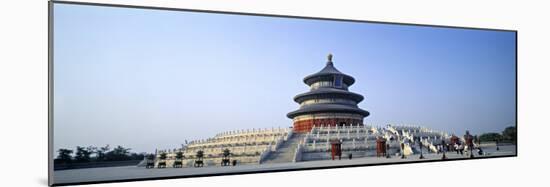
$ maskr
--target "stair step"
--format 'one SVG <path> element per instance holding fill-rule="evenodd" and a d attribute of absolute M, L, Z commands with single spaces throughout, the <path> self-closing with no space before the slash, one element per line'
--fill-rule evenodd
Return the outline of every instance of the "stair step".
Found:
<path fill-rule="evenodd" d="M 303 139 L 304 135 L 300 134 L 295 134 L 294 136 L 290 138 L 286 141 L 279 147 L 277 151 L 271 153 L 264 161 L 264 163 L 274 163 L 291 162 L 294 158 L 294 152 L 297 147 L 300 140 Z"/>

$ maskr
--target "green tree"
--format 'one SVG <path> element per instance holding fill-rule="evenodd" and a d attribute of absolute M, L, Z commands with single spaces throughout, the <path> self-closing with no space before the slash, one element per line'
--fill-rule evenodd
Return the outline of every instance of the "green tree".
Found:
<path fill-rule="evenodd" d="M 495 141 L 500 140 L 502 139 L 502 135 L 498 133 L 484 133 L 479 136 L 480 141 L 483 142 L 491 142 Z"/>
<path fill-rule="evenodd" d="M 130 155 L 130 159 L 133 160 L 142 160 L 144 159 L 146 154 L 144 153 L 131 153 Z"/>
<path fill-rule="evenodd" d="M 517 139 L 517 131 L 515 126 L 511 126 L 506 128 L 505 129 L 502 133 L 503 139 L 505 140 L 509 140 L 515 142 Z"/>
<path fill-rule="evenodd" d="M 125 148 L 121 146 L 118 146 L 111 151 L 107 152 L 105 156 L 107 161 L 118 161 L 129 160 L 130 158 L 130 154 L 129 150 L 132 150 L 129 148 Z"/>
<path fill-rule="evenodd" d="M 102 161 L 106 160 L 106 153 L 110 151 L 110 149 L 109 145 L 105 145 L 107 146 L 97 148 L 96 151 L 96 160 L 98 161 Z"/>
<path fill-rule="evenodd" d="M 183 153 L 184 152 L 178 151 L 180 152 L 177 152 L 175 157 L 176 157 L 177 160 L 182 160 L 184 156 Z"/>
<path fill-rule="evenodd" d="M 71 155 L 73 152 L 73 150 L 67 149 L 60 149 L 56 152 L 58 152 L 58 156 L 57 156 L 56 160 L 58 160 L 58 162 L 66 163 L 70 163 L 72 161 L 72 157 Z"/>
<path fill-rule="evenodd" d="M 98 148 L 94 146 L 89 146 L 85 149 L 90 153 L 89 158 L 90 161 L 97 157 L 97 152 Z M 95 156 L 90 156 L 93 154 L 95 154 Z"/>
<path fill-rule="evenodd" d="M 90 156 L 93 152 L 93 151 L 92 147 L 87 148 L 83 147 L 77 146 L 75 157 L 75 161 L 80 162 L 89 162 L 90 160 Z"/>

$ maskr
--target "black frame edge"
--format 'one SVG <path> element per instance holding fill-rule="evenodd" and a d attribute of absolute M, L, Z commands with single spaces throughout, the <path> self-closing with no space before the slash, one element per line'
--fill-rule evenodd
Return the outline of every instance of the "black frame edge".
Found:
<path fill-rule="evenodd" d="M 158 177 L 114 180 L 97 181 L 66 183 L 55 183 L 53 175 L 53 132 L 53 112 L 54 78 L 53 55 L 54 29 L 53 25 L 54 19 L 54 4 L 68 4 L 94 6 L 108 7 L 129 8 L 155 10 L 182 11 L 190 12 L 222 14 L 255 16 L 285 18 L 336 21 L 383 24 L 426 27 L 445 28 L 463 29 L 514 32 L 515 34 L 515 62 L 516 70 L 515 75 L 516 80 L 515 84 L 516 88 L 516 115 L 515 126 L 518 130 L 518 98 L 518 30 L 510 29 L 502 29 L 475 27 L 440 25 L 410 23 L 379 21 L 363 20 L 336 18 L 330 18 L 283 15 L 256 13 L 238 12 L 208 10 L 146 6 L 116 4 L 85 2 L 80 2 L 57 0 L 49 0 L 48 3 L 48 186 L 55 186 L 82 185 L 96 184 L 145 181 L 172 179 L 180 179 L 219 176 L 227 176 L 249 174 L 255 174 L 298 171 L 317 170 L 374 166 L 398 165 L 407 164 L 419 164 L 423 163 L 455 161 L 489 159 L 518 157 L 518 140 L 516 140 L 516 149 L 514 155 L 506 155 L 486 157 L 463 158 L 444 160 L 429 160 L 393 163 L 381 163 L 318 167 L 274 170 L 262 171 L 235 172 L 229 173 L 207 174 L 179 176 Z"/>

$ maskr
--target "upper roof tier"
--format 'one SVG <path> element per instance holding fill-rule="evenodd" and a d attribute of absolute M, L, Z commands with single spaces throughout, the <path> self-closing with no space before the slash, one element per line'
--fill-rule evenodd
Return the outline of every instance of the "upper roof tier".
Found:
<path fill-rule="evenodd" d="M 343 77 L 343 81 L 347 86 L 351 86 L 355 81 L 353 77 L 346 74 L 342 73 L 334 67 L 334 65 L 332 59 L 332 54 L 328 54 L 328 60 L 325 67 L 320 71 L 314 74 L 307 76 L 303 79 L 304 83 L 305 83 L 310 86 L 314 83 L 320 80 L 324 77 L 332 77 L 336 75 L 339 75 Z"/>

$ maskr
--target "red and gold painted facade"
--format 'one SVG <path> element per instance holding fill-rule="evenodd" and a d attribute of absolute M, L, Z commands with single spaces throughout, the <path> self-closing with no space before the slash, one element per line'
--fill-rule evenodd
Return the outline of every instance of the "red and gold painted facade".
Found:
<path fill-rule="evenodd" d="M 363 120 L 356 119 L 336 118 L 331 118 L 327 119 L 311 119 L 305 120 L 295 121 L 293 125 L 293 130 L 294 132 L 303 133 L 309 132 L 314 126 L 318 127 L 323 126 L 331 126 L 331 127 L 345 124 L 346 125 L 351 125 L 349 124 L 357 125 L 361 125 L 363 124 Z"/>
<path fill-rule="evenodd" d="M 358 114 L 340 113 L 315 113 L 317 114 L 302 115 L 294 117 L 293 124 L 293 128 L 294 132 L 302 133 L 311 131 L 312 127 L 315 126 L 319 127 L 324 126 L 328 127 L 349 125 L 359 126 L 363 124 L 363 116 Z"/>

